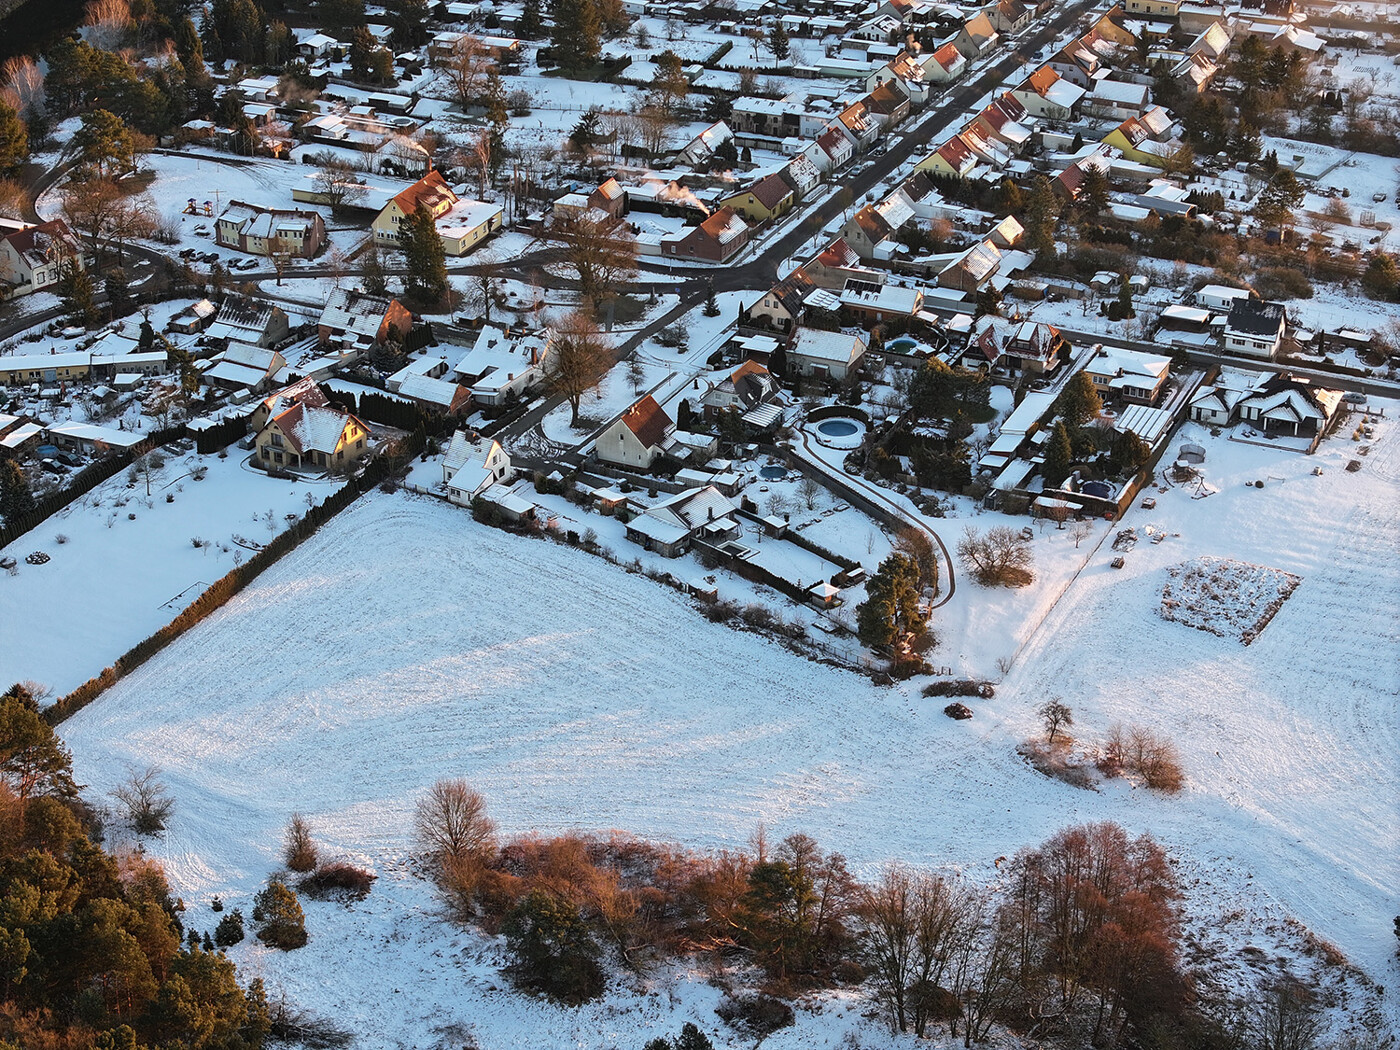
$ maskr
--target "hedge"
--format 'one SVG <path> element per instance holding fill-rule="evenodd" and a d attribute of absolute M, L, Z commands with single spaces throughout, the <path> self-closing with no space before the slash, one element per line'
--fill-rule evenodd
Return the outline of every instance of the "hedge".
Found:
<path fill-rule="evenodd" d="M 247 562 L 231 570 L 209 587 L 171 622 L 134 646 L 96 676 L 83 683 L 43 712 L 46 721 L 51 725 L 58 725 L 88 705 L 114 684 L 130 674 L 224 605 L 261 574 L 315 533 L 317 529 L 353 503 L 360 496 L 400 470 L 408 459 L 422 451 L 424 440 L 420 435 L 412 435 L 367 464 L 363 472 L 305 514 L 299 521 L 274 538 Z"/>
<path fill-rule="evenodd" d="M 0 547 L 5 547 L 34 528 L 128 466 L 136 459 L 157 447 L 178 439 L 183 436 L 185 429 L 181 426 L 153 432 L 149 437 L 136 445 L 113 453 L 106 458 L 86 467 L 75 475 L 69 485 L 36 501 L 34 509 L 28 514 L 13 521 L 7 521 L 0 531 Z"/>
<path fill-rule="evenodd" d="M 247 420 L 239 416 L 230 416 L 206 428 L 191 431 L 195 438 L 197 452 L 201 454 L 210 454 L 218 452 L 247 434 Z"/>

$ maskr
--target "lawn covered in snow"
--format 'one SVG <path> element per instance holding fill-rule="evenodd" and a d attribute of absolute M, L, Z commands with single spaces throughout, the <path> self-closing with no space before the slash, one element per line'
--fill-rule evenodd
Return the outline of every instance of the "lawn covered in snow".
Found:
<path fill-rule="evenodd" d="M 1192 427 L 1180 437 L 1206 446 L 1212 497 L 1176 485 L 1123 523 L 1166 531 L 1163 543 L 1140 542 L 1115 571 L 1105 545 L 1034 634 L 994 700 L 975 700 L 972 722 L 951 722 L 912 685 L 879 689 L 860 676 L 808 662 L 758 637 L 705 622 L 680 595 L 572 549 L 498 533 L 429 498 L 374 494 L 354 505 L 214 616 L 61 727 L 81 779 L 100 795 L 132 765 L 160 764 L 179 804 L 168 835 L 149 844 L 192 909 L 186 923 L 211 925 L 210 895 L 244 907 L 277 863 L 281 829 L 294 809 L 309 815 L 330 851 L 372 866 L 381 877 L 363 905 L 307 904 L 311 947 L 285 956 L 245 944 L 234 957 L 299 1001 L 373 1035 L 365 1045 L 424 1046 L 449 1024 L 473 1025 L 484 1046 L 607 1047 L 630 1044 L 707 1014 L 713 993 L 692 976 L 657 975 L 575 1015 L 503 993 L 495 943 L 443 927 L 406 858 L 412 802 L 439 776 L 465 776 L 484 791 L 504 831 L 618 828 L 701 847 L 740 846 L 761 822 L 773 837 L 800 830 L 845 853 L 864 875 L 892 856 L 993 879 L 995 861 L 1071 822 L 1109 818 L 1154 834 L 1179 856 L 1191 911 L 1228 940 L 1271 948 L 1297 916 L 1378 978 L 1387 964 L 1397 879 L 1395 606 L 1400 593 L 1395 547 L 1400 440 L 1386 423 L 1360 473 L 1341 470 L 1357 446 L 1334 438 L 1312 459 L 1228 441 Z M 1074 707 L 1079 741 L 1090 742 L 1116 720 L 1167 731 L 1181 748 L 1188 781 L 1181 797 L 1159 797 L 1116 780 L 1091 793 L 1040 777 L 1015 757 L 1014 744 L 1035 731 L 1034 706 L 1057 694 Z M 1252 646 L 1161 620 L 1158 609 L 1168 567 L 1201 555 L 1236 558 L 1298 574 L 1300 587 Z M 774 1048 L 833 1046 L 856 1019 L 833 1020 L 834 1008 L 768 1040 Z"/>
<path fill-rule="evenodd" d="M 120 472 L 0 552 L 18 561 L 15 574 L 0 573 L 0 681 L 32 680 L 48 685 L 60 696 L 100 671 L 136 643 L 161 628 L 198 597 L 207 586 L 253 553 L 232 541 L 235 534 L 260 545 L 287 527 L 286 516 L 306 513 L 308 496 L 318 503 L 341 483 L 337 481 L 277 481 L 243 466 L 245 454 L 234 448 L 229 458 L 164 453 L 165 466 L 151 471 L 149 498 L 144 474 L 131 484 L 128 471 Z M 37 550 L 49 555 L 48 563 L 30 566 L 24 559 Z M 196 467 L 208 468 L 203 480 L 194 480 L 190 472 Z M 210 544 L 196 548 L 196 537 Z"/>

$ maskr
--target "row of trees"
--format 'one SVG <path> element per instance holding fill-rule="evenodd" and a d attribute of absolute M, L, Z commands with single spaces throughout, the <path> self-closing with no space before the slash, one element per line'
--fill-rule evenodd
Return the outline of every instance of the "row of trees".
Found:
<path fill-rule="evenodd" d="M 622 836 L 529 836 L 502 842 L 482 797 L 464 781 L 440 781 L 418 805 L 414 830 L 453 917 L 504 934 L 512 958 L 511 973 L 523 987 L 565 1002 L 579 1002 L 602 993 L 608 961 L 636 969 L 658 959 L 713 953 L 743 957 L 765 972 L 769 990 L 784 993 L 836 984 L 863 985 L 894 1030 L 932 1039 L 943 1029 L 969 1046 L 986 1038 L 995 1024 L 1052 1026 L 1070 1045 L 1167 1047 L 1221 1045 L 1275 1047 L 1268 1039 L 1230 1041 L 1240 1019 L 1266 1027 L 1275 997 L 1262 993 L 1257 1007 L 1212 1002 L 1180 966 L 1179 886 L 1165 851 L 1148 836 L 1133 837 L 1111 822 L 1069 828 L 1011 858 L 995 892 L 952 877 L 895 863 L 867 882 L 853 876 L 841 854 L 826 852 L 810 837 L 794 833 L 773 846 L 759 833 L 746 850 L 701 854 Z"/>

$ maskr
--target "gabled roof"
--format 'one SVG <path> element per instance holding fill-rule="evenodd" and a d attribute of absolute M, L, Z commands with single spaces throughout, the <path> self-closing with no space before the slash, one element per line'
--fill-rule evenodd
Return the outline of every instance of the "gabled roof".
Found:
<path fill-rule="evenodd" d="M 412 214 L 420 203 L 433 213 L 450 208 L 458 199 L 446 182 L 440 171 L 435 169 L 429 172 L 416 182 L 391 199 L 406 214 Z"/>
<path fill-rule="evenodd" d="M 263 400 L 262 404 L 269 412 L 269 416 L 276 416 L 287 407 L 296 404 L 303 404 L 314 408 L 326 407 L 328 403 L 324 393 L 318 384 L 313 378 L 308 377 L 275 392 Z"/>
<path fill-rule="evenodd" d="M 816 285 L 803 268 L 800 266 L 770 289 L 766 296 L 776 299 L 787 313 L 794 318 L 800 316 L 802 304 L 805 298 Z"/>
<path fill-rule="evenodd" d="M 822 133 L 816 140 L 819 147 L 830 156 L 834 158 L 838 152 L 841 152 L 844 145 L 846 151 L 850 150 L 850 143 L 836 126 L 832 126 Z"/>
<path fill-rule="evenodd" d="M 1285 313 L 1283 305 L 1279 303 L 1246 298 L 1238 298 L 1232 303 L 1228 317 L 1227 325 L 1228 329 L 1248 335 L 1271 338 L 1277 335 L 1285 322 Z"/>
<path fill-rule="evenodd" d="M 955 172 L 963 172 L 975 163 L 975 158 L 965 142 L 960 137 L 955 135 L 936 150 L 937 155 L 943 159 Z"/>
<path fill-rule="evenodd" d="M 994 27 L 985 11 L 980 11 L 977 15 L 965 23 L 963 30 L 972 40 L 987 40 L 997 35 Z"/>
<path fill-rule="evenodd" d="M 725 245 L 747 231 L 747 224 L 731 207 L 725 206 L 712 214 L 697 227 L 696 231 L 721 245 Z"/>
<path fill-rule="evenodd" d="M 614 200 L 624 196 L 626 192 L 621 185 L 617 182 L 616 178 L 609 178 L 597 187 L 596 192 L 608 200 Z"/>
<path fill-rule="evenodd" d="M 872 112 L 884 115 L 890 115 L 902 106 L 908 105 L 909 99 L 904 93 L 894 86 L 892 81 L 886 81 L 877 86 L 865 99 L 868 109 Z"/>
<path fill-rule="evenodd" d="M 731 195 L 731 200 L 746 193 L 753 196 L 765 209 L 772 211 L 781 205 L 783 201 L 792 196 L 793 191 L 777 172 L 769 175 L 746 190 Z"/>
<path fill-rule="evenodd" d="M 271 421 L 284 435 L 290 448 L 299 455 L 309 451 L 333 453 L 347 427 L 352 421 L 368 432 L 368 428 L 354 416 L 326 407 L 315 407 L 299 403 L 279 414 Z"/>
<path fill-rule="evenodd" d="M 659 448 L 674 425 L 672 420 L 651 395 L 647 395 L 624 412 L 621 417 L 622 423 L 633 433 L 644 448 Z"/>
<path fill-rule="evenodd" d="M 954 44 L 950 42 L 937 49 L 931 56 L 932 60 L 937 62 L 945 71 L 949 71 L 956 66 L 959 62 L 964 61 L 962 54 L 957 49 Z"/>
<path fill-rule="evenodd" d="M 845 268 L 860 267 L 861 259 L 858 253 L 848 244 L 844 238 L 837 238 L 818 255 L 816 261 L 825 268 Z"/>
<path fill-rule="evenodd" d="M 65 223 L 58 218 L 20 229 L 4 235 L 3 240 L 22 259 L 31 267 L 41 265 L 50 260 L 57 254 L 78 251 L 77 241 Z"/>

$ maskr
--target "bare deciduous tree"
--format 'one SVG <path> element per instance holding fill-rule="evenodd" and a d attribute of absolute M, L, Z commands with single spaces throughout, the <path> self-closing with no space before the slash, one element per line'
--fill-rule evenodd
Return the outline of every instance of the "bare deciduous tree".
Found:
<path fill-rule="evenodd" d="M 637 248 L 635 238 L 625 224 L 609 217 L 581 213 L 576 215 L 562 215 L 555 219 L 550 228 L 550 237 L 563 243 L 566 260 L 577 271 L 582 299 L 595 309 L 618 294 L 622 287 L 636 275 Z"/>
<path fill-rule="evenodd" d="M 823 487 L 814 479 L 810 477 L 804 477 L 802 481 L 798 484 L 797 491 L 805 507 L 809 510 L 815 509 Z"/>
<path fill-rule="evenodd" d="M 85 9 L 84 36 L 93 47 L 105 51 L 117 51 L 121 46 L 133 24 L 128 0 L 90 0 Z"/>
<path fill-rule="evenodd" d="M 438 68 L 448 83 L 459 106 L 466 108 L 481 98 L 494 63 L 477 37 L 471 34 L 465 34 L 453 44 L 451 49 L 438 63 Z"/>
<path fill-rule="evenodd" d="M 918 567 L 920 588 L 939 587 L 939 571 L 936 550 L 930 538 L 922 529 L 906 528 L 899 532 L 892 546 L 892 551 L 906 555 Z"/>
<path fill-rule="evenodd" d="M 439 780 L 417 805 L 414 818 L 415 835 L 421 846 L 439 860 L 478 857 L 490 851 L 494 845 L 495 825 L 486 815 L 485 799 L 463 779 Z"/>
<path fill-rule="evenodd" d="M 153 766 L 143 771 L 132 770 L 126 780 L 112 790 L 111 794 L 124 809 L 135 830 L 141 834 L 155 834 L 163 830 L 174 809 L 174 800 L 160 779 L 160 770 Z"/>
<path fill-rule="evenodd" d="M 123 248 L 129 241 L 150 235 L 156 227 L 156 214 L 150 198 L 146 194 L 129 195 L 113 181 L 108 179 L 93 179 L 77 184 L 71 184 L 65 189 L 62 200 L 63 213 L 71 228 L 87 238 L 94 253 L 100 260 L 110 249 L 115 249 L 118 261 L 122 260 Z"/>
<path fill-rule="evenodd" d="M 1080 547 L 1082 541 L 1092 535 L 1093 531 L 1093 523 L 1087 520 L 1080 520 L 1074 524 L 1071 530 L 1071 535 L 1074 540 L 1076 549 Z"/>
<path fill-rule="evenodd" d="M 288 824 L 284 839 L 283 859 L 288 868 L 295 872 L 309 872 L 317 867 L 319 858 L 317 846 L 313 838 L 310 825 L 301 814 L 293 814 Z"/>
<path fill-rule="evenodd" d="M 324 164 L 311 179 L 316 192 L 322 199 L 336 213 L 358 204 L 367 197 L 369 190 L 368 185 L 360 178 L 354 175 L 349 165 L 342 162 Z"/>
<path fill-rule="evenodd" d="M 1024 586 L 1034 581 L 1033 552 L 1029 543 L 1020 532 L 1009 526 L 995 526 L 982 533 L 968 525 L 957 547 L 957 552 L 976 580 L 986 585 Z"/>
<path fill-rule="evenodd" d="M 581 311 L 574 311 L 562 319 L 553 329 L 554 343 L 546 365 L 546 378 L 554 392 L 566 398 L 571 406 L 571 426 L 577 426 L 582 397 L 595 386 L 614 361 L 612 346 L 592 320 Z"/>
<path fill-rule="evenodd" d="M 1062 702 L 1061 698 L 1056 697 L 1041 705 L 1037 712 L 1046 731 L 1047 743 L 1053 746 L 1062 729 L 1073 725 L 1074 721 L 1071 708 Z"/>

